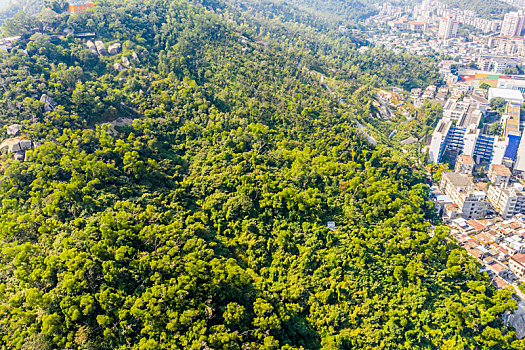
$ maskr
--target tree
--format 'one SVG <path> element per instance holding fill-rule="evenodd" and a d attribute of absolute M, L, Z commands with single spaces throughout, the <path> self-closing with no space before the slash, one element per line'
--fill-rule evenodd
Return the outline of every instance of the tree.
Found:
<path fill-rule="evenodd" d="M 490 102 L 490 107 L 494 110 L 500 115 L 504 113 L 506 105 L 506 101 L 503 98 L 499 97 L 495 97 L 497 98 L 493 98 Z"/>
<path fill-rule="evenodd" d="M 69 4 L 67 0 L 46 0 L 45 5 L 47 7 L 48 7 L 55 12 L 59 14 L 65 12 L 67 9 Z"/>
<path fill-rule="evenodd" d="M 503 130 L 502 124 L 499 122 L 498 122 L 491 124 L 488 130 L 488 134 L 490 135 L 499 136 L 502 134 Z"/>
<path fill-rule="evenodd" d="M 485 82 L 482 83 L 478 86 L 482 89 L 487 90 L 491 88 L 491 86 Z"/>
<path fill-rule="evenodd" d="M 515 75 L 521 75 L 524 73 L 524 69 L 523 66 L 518 65 L 514 67 L 510 67 L 506 69 L 505 68 L 504 74 Z"/>
<path fill-rule="evenodd" d="M 440 183 L 441 179 L 443 173 L 446 172 L 450 171 L 450 168 L 448 163 L 433 163 L 428 166 L 431 174 L 432 180 L 435 183 Z"/>

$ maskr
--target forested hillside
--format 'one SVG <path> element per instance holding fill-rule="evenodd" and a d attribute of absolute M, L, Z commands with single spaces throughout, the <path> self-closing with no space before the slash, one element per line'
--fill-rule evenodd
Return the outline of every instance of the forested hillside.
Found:
<path fill-rule="evenodd" d="M 3 20 L 13 17 L 17 12 L 23 11 L 27 14 L 32 15 L 39 13 L 42 9 L 43 5 L 43 1 L 39 0 L 6 0 L 1 2 L 0 3 L 0 25 L 5 21 Z"/>
<path fill-rule="evenodd" d="M 503 19 L 504 14 L 511 11 L 517 11 L 517 8 L 503 1 L 499 0 L 443 0 L 443 2 L 457 8 L 460 8 L 464 10 L 470 10 L 475 12 L 482 17 L 491 19 L 495 18 L 499 18 Z"/>
<path fill-rule="evenodd" d="M 356 128 L 356 122 L 373 117 L 373 91 L 375 87 L 400 86 L 407 88 L 440 82 L 433 60 L 371 49 L 359 55 L 362 39 L 324 28 L 326 20 L 283 3 L 170 0 L 104 0 L 93 10 L 73 15 L 50 13 L 37 17 L 19 15 L 2 28 L 9 34 L 25 34 L 9 54 L 0 55 L 0 119 L 3 124 L 21 123 L 21 137 L 33 141 L 35 148 L 25 152 L 25 161 L 14 160 L 12 154 L 2 155 L 0 170 L 0 341 L 4 349 L 317 349 L 377 348 L 524 349 L 524 343 L 514 340 L 515 331 L 504 327 L 500 316 L 517 307 L 508 290 L 496 291 L 463 249 L 448 240 L 444 227 L 431 228 L 434 215 L 423 173 L 405 159 L 393 157 L 387 148 L 371 146 Z M 106 44 L 121 43 L 121 52 L 100 55 L 72 33 L 93 33 Z"/>

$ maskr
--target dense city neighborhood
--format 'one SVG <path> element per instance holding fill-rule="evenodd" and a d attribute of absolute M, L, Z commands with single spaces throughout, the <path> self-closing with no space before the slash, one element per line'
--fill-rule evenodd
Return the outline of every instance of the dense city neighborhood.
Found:
<path fill-rule="evenodd" d="M 473 11 L 454 8 L 440 1 L 424 0 L 415 6 L 406 6 L 390 3 L 378 5 L 378 14 L 367 19 L 365 30 L 368 39 L 376 45 L 395 52 L 438 57 L 442 84 L 405 90 L 397 87 L 377 90 L 377 107 L 383 120 L 402 120 L 388 136 L 394 140 L 403 124 L 420 122 L 423 111 L 429 103 L 438 106 L 441 111 L 430 133 L 426 135 L 405 134 L 398 144 L 405 154 L 409 145 L 418 145 L 418 153 L 425 155 L 428 165 L 428 176 L 431 183 L 430 196 L 441 220 L 450 229 L 450 238 L 464 248 L 471 257 L 481 264 L 481 271 L 487 273 L 495 287 L 502 290 L 510 288 L 525 301 L 525 138 L 523 134 L 525 127 L 525 71 L 525 10 L 523 1 L 507 1 L 521 10 L 506 13 L 501 19 L 490 19 L 481 17 Z M 525 305 L 520 301 L 518 311 L 505 321 L 520 330 L 518 334 L 520 339 L 525 337 Z"/>
<path fill-rule="evenodd" d="M 367 20 L 371 28 L 369 34 L 371 41 L 388 49 L 401 52 L 406 51 L 421 55 L 439 55 L 442 59 L 439 66 L 444 85 L 439 87 L 415 88 L 403 95 L 402 89 L 378 92 L 378 99 L 390 103 L 391 109 L 401 107 L 406 100 L 419 109 L 428 101 L 440 105 L 443 110 L 431 136 L 425 140 L 429 164 L 448 164 L 437 183 L 430 190 L 438 213 L 450 228 L 452 237 L 473 257 L 480 262 L 491 276 L 495 285 L 501 289 L 513 284 L 519 292 L 520 281 L 525 283 L 525 145 L 523 115 L 525 76 L 520 69 L 525 62 L 525 12 L 521 11 L 507 13 L 502 20 L 481 18 L 471 11 L 452 8 L 438 1 L 424 0 L 420 5 L 409 8 L 386 3 L 379 7 L 379 13 Z M 401 142 L 401 146 L 419 141 L 412 137 Z M 412 117 L 406 112 L 407 121 Z"/>

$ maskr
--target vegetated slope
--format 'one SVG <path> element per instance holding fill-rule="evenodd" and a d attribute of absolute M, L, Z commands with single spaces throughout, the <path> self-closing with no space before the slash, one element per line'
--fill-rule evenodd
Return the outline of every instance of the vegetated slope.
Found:
<path fill-rule="evenodd" d="M 0 337 L 5 348 L 41 349 L 290 348 L 520 348 L 512 330 L 504 330 L 500 316 L 516 306 L 509 291 L 495 291 L 465 251 L 448 241 L 442 227 L 429 236 L 433 205 L 428 200 L 422 174 L 403 159 L 392 159 L 387 150 L 372 148 L 353 127 L 355 119 L 371 111 L 363 75 L 341 75 L 338 96 L 326 90 L 310 67 L 327 72 L 347 69 L 356 65 L 372 78 L 382 66 L 384 79 L 406 79 L 389 75 L 398 61 L 412 68 L 428 65 L 412 57 L 382 56 L 352 56 L 357 42 L 351 38 L 319 34 L 305 23 L 265 23 L 219 2 L 161 1 L 101 2 L 95 11 L 57 17 L 48 25 L 60 33 L 66 26 L 78 32 L 96 31 L 101 39 L 123 42 L 123 54 L 98 57 L 85 48 L 85 42 L 71 36 L 52 42 L 43 34 L 30 43 L 19 42 L 11 54 L 1 56 L 2 121 L 21 121 L 23 135 L 44 144 L 26 154 L 28 162 L 17 162 L 4 155 L 0 172 Z M 115 134 L 108 126 L 95 127 L 95 123 L 120 117 L 136 118 Z M 53 112 L 43 112 L 40 94 L 46 93 L 60 104 Z M 139 58 L 126 71 L 116 71 L 113 64 L 136 53 Z M 336 230 L 327 229 L 327 221 L 336 221 Z M 22 29 L 32 23 L 18 23 Z"/>
<path fill-rule="evenodd" d="M 372 2 L 367 1 L 355 0 L 344 1 L 340 0 L 328 0 L 324 1 L 308 0 L 292 0 L 290 2 L 306 12 L 311 13 L 318 17 L 323 18 L 331 22 L 336 21 L 347 23 L 349 22 L 363 19 L 377 13 L 377 10 L 372 6 Z"/>
<path fill-rule="evenodd" d="M 502 19 L 505 13 L 512 11 L 517 11 L 517 8 L 503 1 L 497 0 L 443 0 L 443 2 L 452 6 L 458 8 L 465 10 L 470 10 L 475 12 L 482 17 L 491 19 L 498 18 Z"/>
<path fill-rule="evenodd" d="M 23 11 L 29 15 L 34 15 L 42 11 L 43 5 L 42 7 L 43 2 L 39 0 L 17 0 L 13 1 L 3 1 L 0 5 L 0 24 L 6 19 L 10 18 L 17 14 L 18 12 Z"/>

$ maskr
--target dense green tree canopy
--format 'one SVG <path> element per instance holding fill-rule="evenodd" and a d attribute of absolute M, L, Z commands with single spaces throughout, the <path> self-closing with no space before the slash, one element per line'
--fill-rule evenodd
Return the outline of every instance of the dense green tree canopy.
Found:
<path fill-rule="evenodd" d="M 517 11 L 517 8 L 504 1 L 500 0 L 443 0 L 443 2 L 452 6 L 460 9 L 473 11 L 480 16 L 485 18 L 492 19 L 498 18 L 503 19 L 504 14 L 511 11 Z"/>

